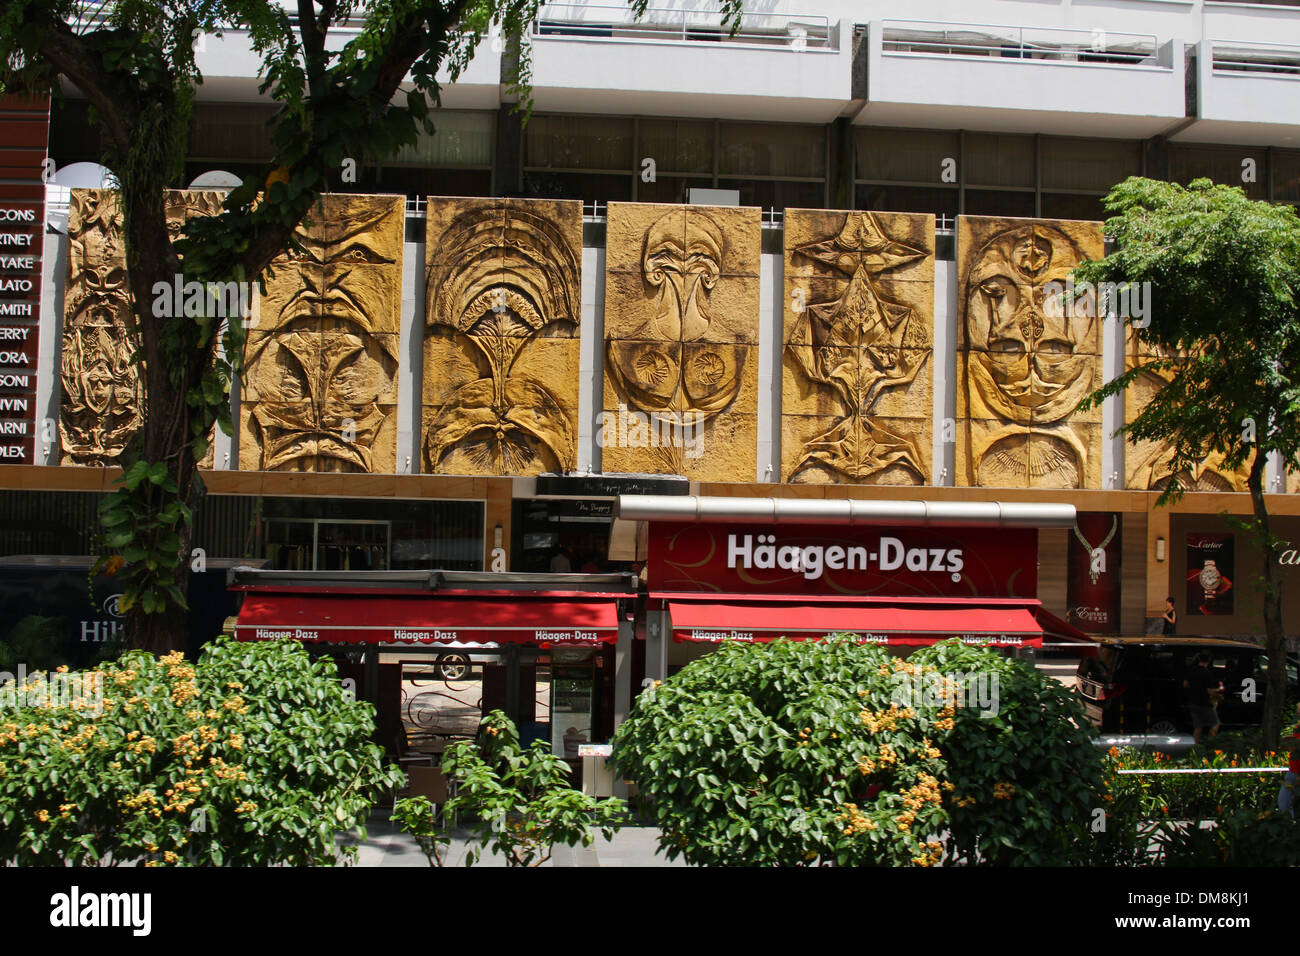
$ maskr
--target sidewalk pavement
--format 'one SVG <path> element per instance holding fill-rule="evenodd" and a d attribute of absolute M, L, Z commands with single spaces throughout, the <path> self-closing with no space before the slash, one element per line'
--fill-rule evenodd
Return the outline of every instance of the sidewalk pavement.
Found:
<path fill-rule="evenodd" d="M 670 861 L 656 853 L 659 831 L 654 827 L 627 824 L 608 841 L 599 835 L 590 847 L 556 847 L 550 860 L 541 866 L 564 867 L 640 867 L 687 866 L 682 860 Z M 367 841 L 359 844 L 353 833 L 339 836 L 339 846 L 358 846 L 357 866 L 390 867 L 424 867 L 430 865 L 414 839 L 384 817 L 373 817 L 367 824 Z M 444 866 L 463 867 L 469 843 L 469 831 L 457 827 L 444 857 Z M 485 850 L 476 866 L 489 867 L 505 867 L 505 858 Z"/>

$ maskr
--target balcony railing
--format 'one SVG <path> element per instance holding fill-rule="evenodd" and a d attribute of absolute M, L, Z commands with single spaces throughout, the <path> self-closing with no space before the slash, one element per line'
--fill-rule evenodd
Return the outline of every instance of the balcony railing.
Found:
<path fill-rule="evenodd" d="M 1078 65 L 1130 65 L 1159 66 L 1157 36 L 1145 34 L 1118 33 L 1099 29 L 1088 31 L 1047 28 L 890 19 L 883 20 L 882 51 L 885 55 L 902 56 L 909 55 L 971 57 L 975 56 Z"/>
<path fill-rule="evenodd" d="M 1211 63 L 1214 73 L 1237 75 L 1247 74 L 1274 77 L 1300 77 L 1300 47 L 1237 41 L 1208 40 L 1211 51 Z"/>
<path fill-rule="evenodd" d="M 779 49 L 833 52 L 837 46 L 834 26 L 826 16 L 745 14 L 735 34 L 722 25 L 722 10 L 692 10 L 649 8 L 638 21 L 628 7 L 547 3 L 531 33 L 535 39 L 574 39 L 616 42 L 656 43 L 685 43 L 708 42 L 731 45 L 755 45 Z"/>

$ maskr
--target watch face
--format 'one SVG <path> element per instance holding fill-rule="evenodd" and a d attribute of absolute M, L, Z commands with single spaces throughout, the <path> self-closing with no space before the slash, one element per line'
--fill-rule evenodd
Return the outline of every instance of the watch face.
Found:
<path fill-rule="evenodd" d="M 1198 580 L 1203 590 L 1209 593 L 1215 592 L 1218 588 L 1221 582 L 1221 576 L 1214 560 L 1206 560 L 1203 568 L 1198 576 Z"/>

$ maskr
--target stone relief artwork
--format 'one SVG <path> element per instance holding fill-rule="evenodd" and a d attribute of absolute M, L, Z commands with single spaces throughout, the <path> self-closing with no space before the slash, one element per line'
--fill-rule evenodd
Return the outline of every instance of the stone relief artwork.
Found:
<path fill-rule="evenodd" d="M 934 216 L 927 215 L 787 209 L 785 216 L 785 308 L 782 395 L 782 481 L 805 483 L 927 484 L 931 475 L 934 266 Z"/>
<path fill-rule="evenodd" d="M 1173 445 L 1166 443 L 1128 438 L 1125 447 L 1125 465 L 1126 489 L 1164 491 L 1173 476 L 1172 471 Z M 1246 479 L 1248 465 L 1235 473 L 1223 466 L 1223 455 L 1211 451 L 1201 458 L 1192 469 L 1182 470 L 1178 481 L 1185 491 L 1224 492 L 1247 490 Z M 1131 424 L 1157 391 L 1172 380 L 1173 374 L 1150 370 L 1140 374 L 1123 393 L 1125 424 Z M 1130 327 L 1127 331 L 1125 358 L 1128 371 L 1163 354 L 1139 342 Z M 1172 353 L 1163 353 L 1166 358 Z"/>
<path fill-rule="evenodd" d="M 243 470 L 393 474 L 396 469 L 396 411 L 401 302 L 401 260 L 404 237 L 404 201 L 402 196 L 325 194 L 295 234 L 302 248 L 284 253 L 272 262 L 256 315 L 248 330 L 240 416 L 239 465 Z"/>
<path fill-rule="evenodd" d="M 142 425 L 145 408 L 143 370 L 131 361 L 138 344 L 132 329 L 133 303 L 129 288 L 120 206 L 116 190 L 73 189 L 70 197 L 68 270 L 60 360 L 62 396 L 59 424 L 62 465 L 113 465 Z M 221 192 L 168 190 L 164 196 L 168 227 L 174 241 L 183 233 L 186 220 L 197 215 L 219 214 L 224 196 Z M 201 467 L 211 467 L 211 447 Z"/>
<path fill-rule="evenodd" d="M 1081 299 L 1065 304 L 1059 294 L 1072 268 L 1080 261 L 1102 257 L 1101 223 L 964 217 L 958 219 L 957 472 L 957 484 L 966 486 L 1041 488 L 1100 488 L 1101 409 L 1074 412 L 1078 402 L 1101 384 L 1100 327 L 1092 300 Z"/>
<path fill-rule="evenodd" d="M 709 207 L 611 202 L 607 222 L 604 398 L 598 439 L 603 472 L 676 474 L 703 481 L 755 481 L 757 465 L 757 378 L 759 303 L 760 209 L 747 207 Z"/>
<path fill-rule="evenodd" d="M 574 470 L 577 466 L 577 441 L 581 299 L 582 214 L 580 201 L 430 198 L 428 205 L 426 255 L 427 277 L 424 355 L 422 470 L 429 473 L 480 475 L 527 475 Z"/>

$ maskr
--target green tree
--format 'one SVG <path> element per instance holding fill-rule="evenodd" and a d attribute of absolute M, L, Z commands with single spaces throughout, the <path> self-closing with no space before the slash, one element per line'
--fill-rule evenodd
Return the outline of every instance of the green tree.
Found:
<path fill-rule="evenodd" d="M 1082 821 L 1091 795 L 1100 785 L 1100 763 L 1081 726 L 1081 711 L 1065 690 L 1018 662 L 952 643 L 901 660 L 849 634 L 817 642 L 775 641 L 768 645 L 730 643 L 692 663 L 666 682 L 643 693 L 615 738 L 615 759 L 621 771 L 641 788 L 644 806 L 662 830 L 661 847 L 671 857 L 702 865 L 932 865 L 939 862 L 1058 863 L 1069 846 L 1066 831 Z"/>
<path fill-rule="evenodd" d="M 1300 220 L 1291 206 L 1248 200 L 1242 189 L 1197 180 L 1186 186 L 1133 177 L 1114 187 L 1104 203 L 1113 216 L 1105 225 L 1116 250 L 1102 260 L 1080 264 L 1074 276 L 1090 283 L 1150 283 L 1149 315 L 1131 327 L 1138 341 L 1161 356 L 1142 363 L 1089 396 L 1080 408 L 1096 407 L 1107 397 L 1122 393 L 1145 370 L 1172 378 L 1123 431 L 1135 438 L 1173 444 L 1172 479 L 1159 499 L 1161 505 L 1178 500 L 1184 492 L 1177 474 L 1195 467 L 1210 450 L 1221 454 L 1229 470 L 1245 466 L 1254 515 L 1245 523 L 1264 558 L 1263 613 L 1269 662 L 1263 729 L 1266 746 L 1277 747 L 1285 698 L 1285 639 L 1278 560 L 1280 540 L 1271 534 L 1264 494 L 1264 470 L 1269 453 L 1276 453 L 1287 466 L 1300 467 L 1300 324 L 1296 293 L 1300 286 Z"/>
<path fill-rule="evenodd" d="M 515 725 L 500 711 L 493 711 L 482 720 L 480 741 L 462 741 L 446 750 L 441 764 L 455 791 L 444 806 L 444 820 L 467 820 L 475 845 L 466 856 L 467 866 L 477 862 L 485 848 L 503 856 L 511 867 L 537 867 L 551 858 L 555 844 L 590 846 L 598 829 L 607 839 L 621 826 L 627 808 L 620 799 L 597 800 L 571 787 L 569 764 L 553 754 L 547 741 L 536 740 L 527 749 L 521 746 Z M 426 797 L 399 800 L 394 809 L 394 819 L 416 839 L 432 865 L 441 866 L 449 838 Z"/>
<path fill-rule="evenodd" d="M 401 772 L 384 767 L 382 750 L 368 740 L 374 732 L 374 708 L 344 690 L 330 658 L 313 659 L 294 642 L 238 643 L 225 637 L 208 645 L 198 663 L 186 662 L 178 652 L 161 658 L 137 650 L 92 671 L 50 675 L 32 682 L 30 689 L 9 688 L 19 707 L 0 710 L 0 861 L 32 865 L 272 865 L 333 865 L 337 858 L 335 834 L 363 824 L 378 792 L 396 785 Z"/>
<path fill-rule="evenodd" d="M 152 315 L 152 288 L 180 274 L 196 282 L 254 282 L 290 243 L 293 232 L 348 158 L 358 165 L 381 160 L 433 128 L 441 68 L 455 83 L 490 30 L 506 38 L 523 109 L 527 110 L 529 62 L 526 34 L 543 0 L 297 0 L 296 9 L 264 0 L 9 0 L 0 9 L 0 90 L 56 94 L 63 79 L 88 99 L 104 151 L 103 160 L 122 184 L 123 229 L 147 401 L 143 429 L 121 460 L 125 474 L 101 510 L 109 553 L 101 562 L 123 577 L 128 646 L 161 651 L 175 646 L 183 627 L 198 461 L 203 457 L 216 423 L 229 433 L 229 384 L 240 373 L 244 334 L 241 322 L 224 323 L 210 315 L 164 318 Z M 190 221 L 185 239 L 172 242 L 164 218 L 163 189 L 180 183 L 196 85 L 202 81 L 195 59 L 195 35 L 245 29 L 262 64 L 262 88 L 280 107 L 271 127 L 275 154 L 264 175 L 229 193 L 222 215 Z M 723 22 L 739 28 L 742 0 L 723 0 Z M 335 43 L 338 27 L 357 29 L 346 43 Z M 633 11 L 644 13 L 648 0 L 632 0 Z"/>

